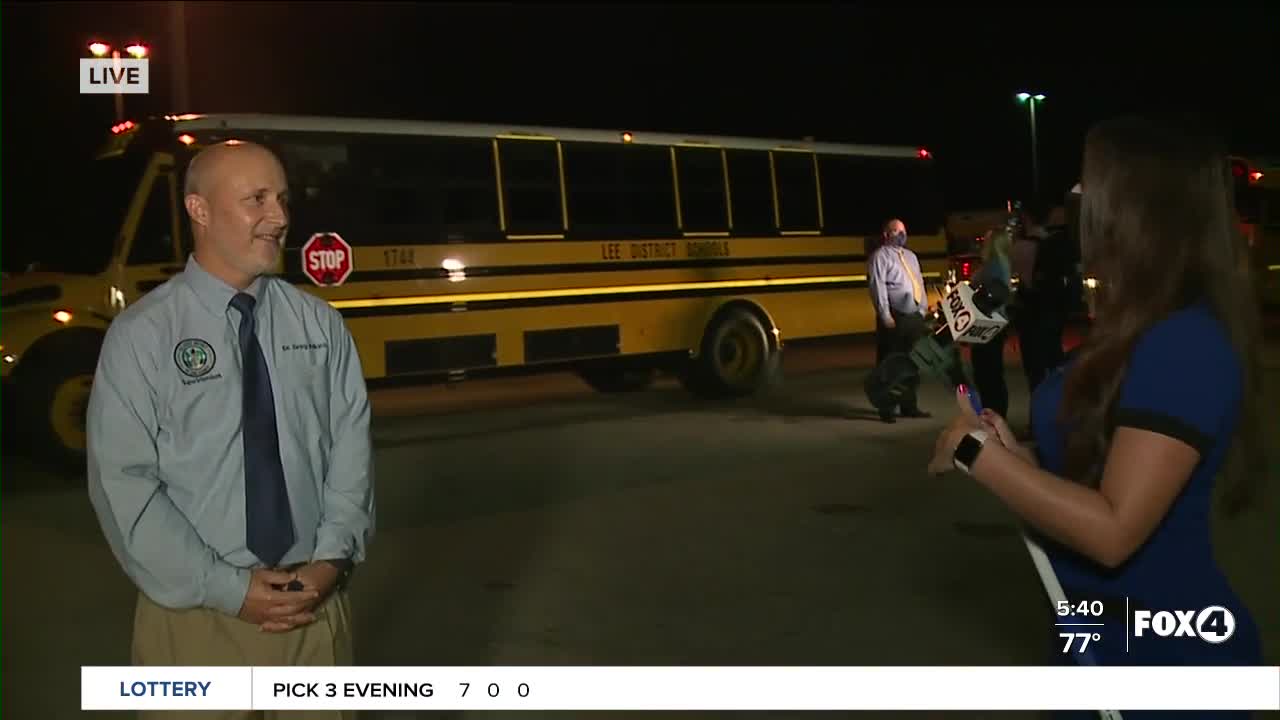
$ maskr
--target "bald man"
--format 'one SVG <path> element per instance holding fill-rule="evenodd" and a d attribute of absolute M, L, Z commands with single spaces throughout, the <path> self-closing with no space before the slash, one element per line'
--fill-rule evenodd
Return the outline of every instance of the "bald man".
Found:
<path fill-rule="evenodd" d="M 902 220 L 894 218 L 886 222 L 882 227 L 881 246 L 872 255 L 868 263 L 868 286 L 872 303 L 876 314 L 877 364 L 889 355 L 910 352 L 915 342 L 927 332 L 925 319 L 928 308 L 927 292 L 917 256 L 907 248 L 907 229 Z M 896 423 L 895 411 L 900 407 L 900 415 L 907 418 L 928 418 L 931 414 L 920 409 L 917 402 L 919 376 L 914 374 L 906 381 L 896 407 L 883 407 L 878 409 L 882 422 Z"/>
<path fill-rule="evenodd" d="M 353 567 L 362 562 L 375 526 L 368 405 L 361 362 L 341 316 L 323 301 L 267 274 L 277 266 L 288 230 L 288 190 L 284 170 L 272 152 L 250 143 L 226 143 L 203 150 L 189 166 L 184 197 L 195 249 L 184 270 L 122 313 L 109 327 L 93 383 L 87 421 L 89 494 L 112 552 L 140 591 L 134 618 L 133 663 L 139 665 L 353 665 L 346 582 Z M 352 717 L 333 712 L 306 716 L 320 718 Z M 181 711 L 148 717 L 186 717 Z M 212 717 L 250 717 L 245 712 Z"/>

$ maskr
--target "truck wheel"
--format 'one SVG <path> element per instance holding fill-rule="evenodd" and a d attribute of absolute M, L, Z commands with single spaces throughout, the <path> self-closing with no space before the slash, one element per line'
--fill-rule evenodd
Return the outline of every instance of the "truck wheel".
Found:
<path fill-rule="evenodd" d="M 780 364 L 780 353 L 772 348 L 764 325 L 756 314 L 745 308 L 733 307 L 718 314 L 709 325 L 704 335 L 700 355 L 693 363 L 684 379 L 685 386 L 696 393 L 716 397 L 737 397 L 751 394 L 772 383 L 776 378 Z"/>
<path fill-rule="evenodd" d="M 42 353 L 25 359 L 27 366 L 18 379 L 20 419 L 32 452 L 42 461 L 47 461 L 60 471 L 78 475 L 86 471 L 86 441 L 85 422 L 91 386 L 101 345 L 78 339 L 55 354 Z"/>

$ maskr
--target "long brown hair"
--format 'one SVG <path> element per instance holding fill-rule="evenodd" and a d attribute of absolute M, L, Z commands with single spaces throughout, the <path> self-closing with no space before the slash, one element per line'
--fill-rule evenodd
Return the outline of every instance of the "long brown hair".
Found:
<path fill-rule="evenodd" d="M 1073 479 L 1095 487 L 1099 484 L 1112 429 L 1109 421 L 1131 353 L 1140 334 L 1173 311 L 1204 300 L 1226 328 L 1243 369 L 1243 410 L 1228 461 L 1224 497 L 1227 509 L 1233 512 L 1247 505 L 1263 462 L 1259 300 L 1254 292 L 1246 242 L 1237 228 L 1232 203 L 1232 178 L 1225 148 L 1217 138 L 1190 123 L 1127 117 L 1103 122 L 1089 131 L 1085 145 L 1080 218 L 1081 250 L 1086 272 L 1099 280 L 1095 323 L 1067 374 L 1059 421 L 1070 428 L 1066 448 L 1066 474 Z"/>

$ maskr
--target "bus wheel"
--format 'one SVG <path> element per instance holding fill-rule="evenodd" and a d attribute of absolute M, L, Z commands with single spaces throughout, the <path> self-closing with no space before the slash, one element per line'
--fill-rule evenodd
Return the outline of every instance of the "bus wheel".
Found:
<path fill-rule="evenodd" d="M 748 395 L 772 383 L 777 375 L 780 355 L 771 345 L 764 325 L 756 314 L 745 308 L 733 307 L 719 314 L 708 327 L 703 339 L 700 356 L 690 370 L 691 376 L 686 379 L 686 386 L 698 393 L 721 397 L 731 397 Z"/>
<path fill-rule="evenodd" d="M 652 385 L 657 375 L 655 369 L 635 368 L 602 367 L 585 369 L 580 372 L 581 378 L 596 391 L 604 393 L 618 393 L 633 392 L 645 389 Z"/>
<path fill-rule="evenodd" d="M 81 347 L 54 357 L 27 357 L 26 363 L 36 360 L 19 379 L 20 417 L 32 452 L 41 460 L 50 462 L 57 470 L 78 475 L 85 471 L 86 453 L 86 418 L 91 386 L 98 356 L 98 347 Z"/>

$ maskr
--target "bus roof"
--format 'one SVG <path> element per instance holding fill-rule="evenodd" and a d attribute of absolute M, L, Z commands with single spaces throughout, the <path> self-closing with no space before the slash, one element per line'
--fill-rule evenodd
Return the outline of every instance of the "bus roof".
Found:
<path fill-rule="evenodd" d="M 642 145 L 702 145 L 735 149 L 812 151 L 827 154 L 928 158 L 932 155 L 921 147 L 870 145 L 724 136 L 575 128 L 353 118 L 256 114 L 189 114 L 165 116 L 177 133 L 214 129 L 233 130 L 348 133 L 357 134 L 473 137 L 487 138 L 504 137 L 542 138 L 584 142 L 625 143 L 624 135 L 630 135 L 630 143 Z"/>

